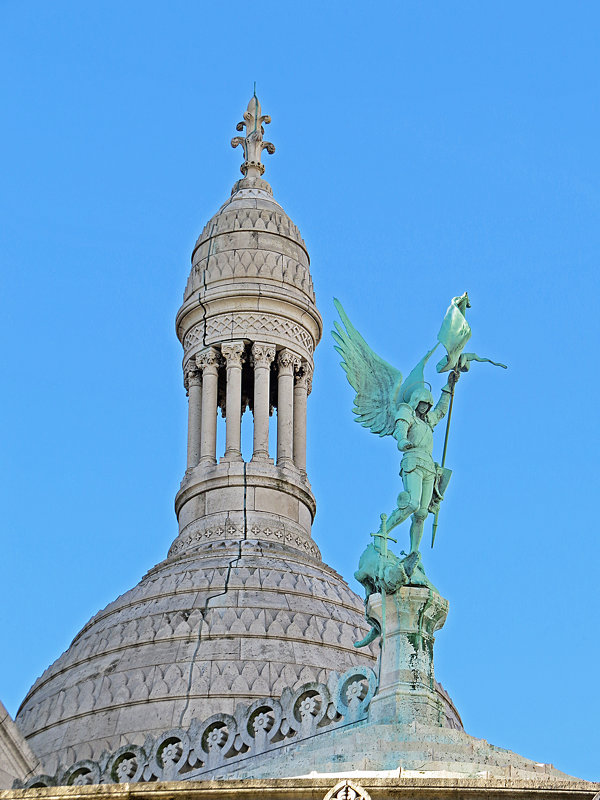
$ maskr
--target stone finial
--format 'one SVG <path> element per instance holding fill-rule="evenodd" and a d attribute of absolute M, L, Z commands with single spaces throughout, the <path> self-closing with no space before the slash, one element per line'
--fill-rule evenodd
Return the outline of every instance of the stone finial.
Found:
<path fill-rule="evenodd" d="M 237 124 L 236 130 L 241 131 L 246 130 L 246 136 L 235 137 L 230 141 L 233 148 L 241 145 L 243 149 L 245 160 L 239 169 L 245 177 L 259 177 L 263 175 L 265 167 L 261 162 L 261 154 L 265 148 L 269 154 L 275 153 L 275 147 L 272 143 L 263 141 L 264 130 L 263 125 L 271 122 L 270 116 L 261 114 L 261 107 L 255 92 L 254 93 L 243 116 L 243 120 Z"/>

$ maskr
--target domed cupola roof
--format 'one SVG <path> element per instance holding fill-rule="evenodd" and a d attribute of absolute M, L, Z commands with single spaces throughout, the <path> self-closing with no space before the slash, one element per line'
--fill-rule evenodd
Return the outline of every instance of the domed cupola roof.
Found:
<path fill-rule="evenodd" d="M 234 184 L 230 197 L 205 226 L 195 245 L 192 257 L 192 269 L 185 293 L 185 299 L 204 286 L 233 278 L 239 281 L 261 278 L 298 289 L 314 305 L 314 291 L 309 269 L 310 259 L 303 239 L 298 228 L 275 199 L 270 183 L 258 177 L 245 177 Z"/>
<path fill-rule="evenodd" d="M 177 316 L 177 332 L 185 350 L 184 365 L 203 346 L 222 340 L 225 333 L 231 339 L 253 337 L 278 345 L 287 343 L 310 361 L 322 334 L 322 321 L 316 306 L 308 251 L 298 228 L 275 199 L 270 184 L 262 178 L 265 168 L 261 161 L 262 149 L 274 154 L 275 146 L 263 140 L 264 126 L 271 118 L 262 114 L 259 100 L 253 95 L 238 130 L 246 129 L 246 137 L 234 137 L 231 145 L 243 147 L 245 160 L 240 169 L 244 177 L 234 184 L 230 197 L 204 227 L 192 252 L 192 267 L 185 291 L 183 304 Z"/>
<path fill-rule="evenodd" d="M 268 121 L 254 96 L 244 116 L 245 137 L 233 140 L 244 147 L 243 178 L 235 185 L 231 196 L 204 229 L 193 252 L 192 271 L 177 320 L 177 332 L 184 348 L 184 378 L 189 400 L 187 467 L 175 504 L 180 529 L 166 559 L 151 570 L 140 583 L 95 615 L 75 638 L 67 651 L 36 681 L 18 712 L 17 723 L 49 774 L 82 759 L 95 759 L 126 744 L 147 747 L 148 738 L 216 713 L 232 713 L 238 703 L 279 696 L 287 685 L 294 688 L 308 681 L 325 681 L 331 672 L 374 663 L 374 652 L 353 646 L 367 631 L 362 602 L 339 575 L 323 562 L 310 530 L 316 507 L 306 472 L 306 411 L 315 350 L 323 327 L 315 304 L 306 247 L 298 231 L 277 202 L 262 177 L 261 150 L 275 148 L 262 140 L 262 125 Z M 241 418 L 246 410 L 253 424 L 253 457 L 241 456 Z M 216 431 L 219 408 L 227 425 L 225 451 L 218 452 Z M 269 415 L 277 414 L 277 443 L 269 445 Z"/>

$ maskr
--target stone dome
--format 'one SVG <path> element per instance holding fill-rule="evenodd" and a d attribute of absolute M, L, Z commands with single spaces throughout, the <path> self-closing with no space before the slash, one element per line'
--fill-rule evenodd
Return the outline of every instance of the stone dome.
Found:
<path fill-rule="evenodd" d="M 295 286 L 312 304 L 316 300 L 309 270 L 310 260 L 306 246 L 298 228 L 275 199 L 270 184 L 261 178 L 242 178 L 234 184 L 230 197 L 207 223 L 197 241 L 192 254 L 192 270 L 185 291 L 184 300 L 204 286 L 235 277 L 236 281 L 243 281 L 236 288 L 236 294 L 243 284 L 244 279 L 254 282 L 257 278 L 286 284 L 286 291 Z"/>
<path fill-rule="evenodd" d="M 175 326 L 184 350 L 183 369 L 189 396 L 188 464 L 175 504 L 180 529 L 167 558 L 148 573 L 137 586 L 100 611 L 75 638 L 68 650 L 37 680 L 18 711 L 17 722 L 47 771 L 127 745 L 144 743 L 145 738 L 217 713 L 231 713 L 239 702 L 280 696 L 284 687 L 296 687 L 353 666 L 374 664 L 374 653 L 353 646 L 367 631 L 362 602 L 335 571 L 324 563 L 310 532 L 316 506 L 305 469 L 305 419 L 314 352 L 323 326 L 315 302 L 307 251 L 298 229 L 275 200 L 252 148 L 260 150 L 252 115 L 261 109 L 253 98 L 244 117 L 252 129 L 243 143 L 247 161 L 229 199 L 206 225 L 192 253 L 192 268 Z M 240 418 L 247 407 L 254 416 L 254 454 L 246 462 L 241 455 Z M 216 448 L 217 411 L 220 407 L 227 424 L 227 449 L 221 457 Z M 277 410 L 277 455 L 268 448 L 268 417 Z"/>
<path fill-rule="evenodd" d="M 278 346 L 289 346 L 310 361 L 322 334 L 322 321 L 316 306 L 308 252 L 300 231 L 273 196 L 271 186 L 259 177 L 241 179 L 234 185 L 230 197 L 205 226 L 195 245 L 192 255 L 192 267 L 184 293 L 184 302 L 177 316 L 176 327 L 184 348 L 184 367 L 203 347 L 224 339 L 248 338 L 255 337 Z"/>
<path fill-rule="evenodd" d="M 231 713 L 239 702 L 280 695 L 283 688 L 322 679 L 331 671 L 375 662 L 372 652 L 357 651 L 352 644 L 366 632 L 361 602 L 334 569 L 281 543 L 221 541 L 204 545 L 199 552 L 168 559 L 155 567 L 135 586 L 93 617 L 72 642 L 68 650 L 37 679 L 18 712 L 17 724 L 48 773 L 86 758 L 98 759 L 104 750 L 113 751 L 126 743 L 142 745 L 149 734 L 155 736 L 171 728 L 189 725 L 192 718 L 204 719 L 216 712 Z"/>
<path fill-rule="evenodd" d="M 155 567 L 134 587 L 92 618 L 61 657 L 36 681 L 17 713 L 17 723 L 49 775 L 82 759 L 99 759 L 103 753 L 127 745 L 143 745 L 146 738 L 218 713 L 232 713 L 237 704 L 281 695 L 283 689 L 326 679 L 329 673 L 375 664 L 375 650 L 353 647 L 367 632 L 362 601 L 333 569 L 323 563 L 310 529 L 317 508 L 306 471 L 306 408 L 313 368 L 313 354 L 322 334 L 322 321 L 315 304 L 307 250 L 298 230 L 274 198 L 269 184 L 262 179 L 261 150 L 275 151 L 262 137 L 264 117 L 255 96 L 244 115 L 247 134 L 232 141 L 244 147 L 243 179 L 236 183 L 230 198 L 204 228 L 193 251 L 191 272 L 175 324 L 182 345 L 184 380 L 188 395 L 188 463 L 175 503 L 180 530 L 165 560 Z M 241 418 L 247 408 L 253 415 L 253 458 L 241 457 Z M 217 452 L 217 410 L 227 419 L 225 453 Z M 269 450 L 269 415 L 277 411 L 277 444 Z M 440 691 L 443 704 L 450 709 L 449 699 Z"/>

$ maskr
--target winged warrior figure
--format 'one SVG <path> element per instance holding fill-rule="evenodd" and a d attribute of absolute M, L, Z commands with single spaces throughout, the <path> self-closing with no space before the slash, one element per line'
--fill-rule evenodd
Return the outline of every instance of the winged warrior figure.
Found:
<path fill-rule="evenodd" d="M 358 422 L 380 436 L 393 436 L 403 456 L 400 467 L 403 489 L 398 496 L 397 505 L 385 521 L 386 534 L 411 516 L 410 551 L 411 560 L 417 562 L 426 517 L 437 510 L 449 478 L 449 470 L 443 470 L 433 459 L 433 430 L 447 413 L 454 386 L 460 374 L 458 369 L 451 370 L 438 402 L 434 405 L 434 399 L 423 378 L 424 366 L 435 348 L 427 352 L 403 383 L 401 372 L 374 352 L 351 323 L 339 301 L 334 301 L 344 327 L 335 321 L 335 329 L 332 333 L 349 382 L 356 393 L 353 410 Z M 378 535 L 383 536 L 385 531 L 381 527 Z"/>

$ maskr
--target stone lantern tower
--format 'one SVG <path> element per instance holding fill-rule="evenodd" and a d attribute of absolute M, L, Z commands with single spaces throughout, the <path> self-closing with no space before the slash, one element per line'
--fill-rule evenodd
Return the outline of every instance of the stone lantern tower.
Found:
<path fill-rule="evenodd" d="M 170 551 L 172 555 L 196 549 L 206 542 L 242 540 L 277 542 L 318 559 L 319 552 L 310 535 L 316 506 L 306 472 L 306 409 L 313 371 L 313 352 L 322 335 L 322 321 L 316 307 L 307 250 L 299 231 L 274 198 L 270 185 L 262 177 L 261 151 L 275 152 L 272 144 L 263 141 L 263 125 L 271 119 L 262 115 L 259 100 L 253 95 L 238 130 L 245 130 L 245 136 L 232 139 L 232 146 L 241 145 L 244 151 L 243 178 L 235 184 L 230 198 L 206 225 L 192 253 L 192 269 L 175 325 L 184 349 L 183 370 L 189 401 L 187 470 L 175 503 L 180 532 Z M 253 454 L 244 462 L 241 451 L 241 416 L 247 408 L 253 414 Z M 216 451 L 217 414 L 220 410 L 226 422 L 225 451 Z M 275 412 L 277 420 L 276 442 L 269 442 L 269 416 Z"/>
<path fill-rule="evenodd" d="M 329 673 L 375 662 L 374 652 L 353 647 L 367 632 L 362 601 L 336 572 L 324 563 L 310 533 L 316 506 L 306 472 L 306 408 L 313 370 L 313 354 L 322 332 L 321 318 L 316 308 L 306 247 L 298 230 L 273 197 L 271 187 L 262 177 L 261 151 L 275 152 L 272 144 L 263 141 L 263 125 L 269 121 L 253 95 L 232 144 L 244 148 L 243 178 L 234 185 L 231 196 L 204 228 L 193 251 L 191 272 L 175 325 L 184 349 L 183 368 L 189 403 L 187 468 L 175 503 L 180 530 L 165 560 L 150 570 L 138 584 L 93 617 L 76 636 L 68 650 L 38 678 L 19 709 L 16 722 L 48 775 L 63 766 L 129 745 L 143 747 L 147 738 L 217 713 L 232 713 L 240 702 L 248 704 L 309 682 L 327 680 Z M 245 410 L 253 424 L 253 449 L 244 461 L 241 445 L 241 418 Z M 217 414 L 225 416 L 225 443 L 217 452 Z M 276 441 L 269 441 L 269 415 L 276 414 Z"/>

